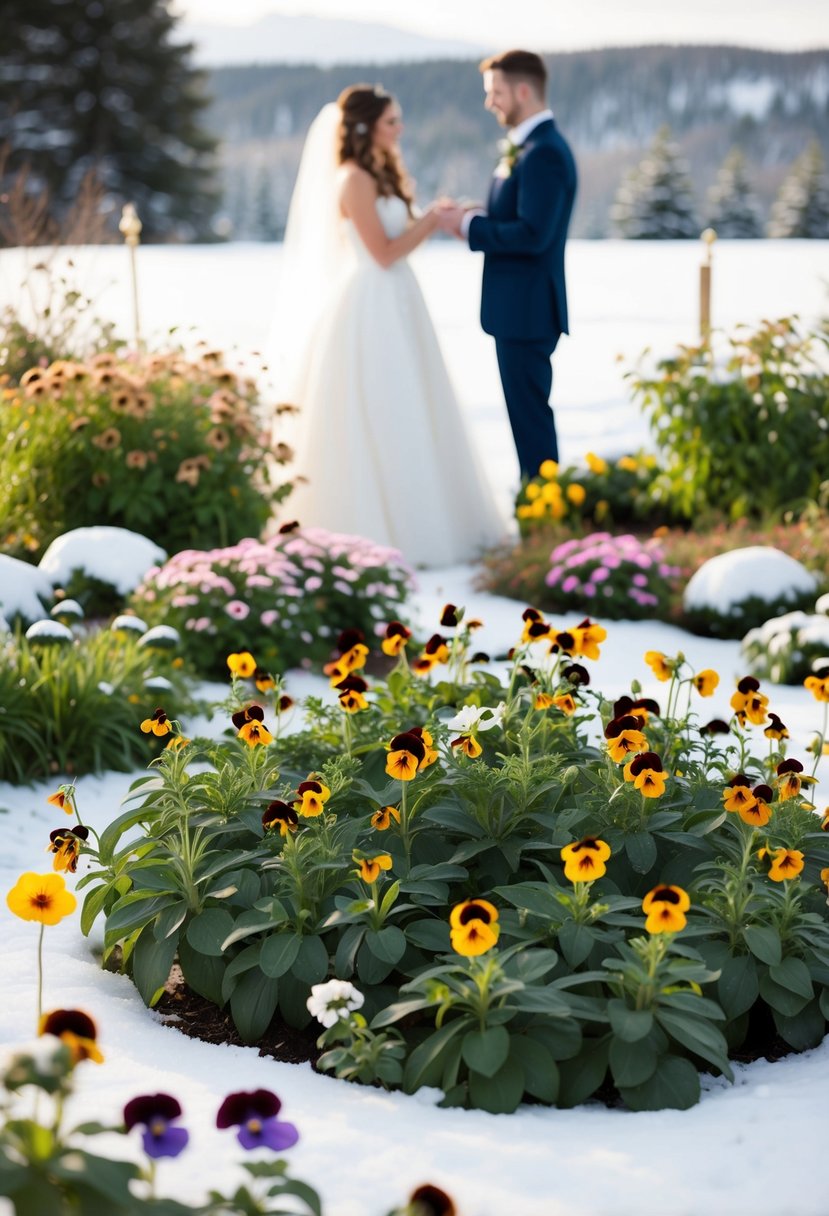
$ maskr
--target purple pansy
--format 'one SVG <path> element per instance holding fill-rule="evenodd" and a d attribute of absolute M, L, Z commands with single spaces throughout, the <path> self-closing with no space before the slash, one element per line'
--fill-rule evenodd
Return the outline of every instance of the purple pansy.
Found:
<path fill-rule="evenodd" d="M 181 1116 L 182 1108 L 175 1098 L 166 1094 L 141 1095 L 128 1102 L 124 1108 L 124 1121 L 127 1131 L 136 1126 L 143 1126 L 142 1138 L 144 1150 L 150 1158 L 177 1157 L 183 1150 L 189 1141 L 189 1134 L 185 1128 L 172 1126 L 172 1121 Z"/>
<path fill-rule="evenodd" d="M 225 1098 L 217 1114 L 216 1123 L 218 1128 L 222 1129 L 232 1126 L 238 1126 L 237 1137 L 242 1146 L 249 1151 L 263 1146 L 279 1152 L 295 1145 L 300 1137 L 295 1125 L 277 1118 L 282 1105 L 280 1099 L 271 1091 L 260 1089 L 255 1091 L 232 1093 Z"/>

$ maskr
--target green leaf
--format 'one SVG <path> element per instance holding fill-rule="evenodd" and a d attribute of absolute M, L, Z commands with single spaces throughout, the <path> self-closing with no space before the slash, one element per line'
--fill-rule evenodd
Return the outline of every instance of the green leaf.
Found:
<path fill-rule="evenodd" d="M 773 1011 L 787 1017 L 795 1017 L 809 1002 L 809 998 L 793 992 L 789 989 L 779 985 L 772 979 L 770 973 L 761 975 L 760 982 L 760 994 Z"/>
<path fill-rule="evenodd" d="M 393 965 L 401 959 L 406 949 L 406 937 L 398 927 L 391 925 L 387 925 L 378 931 L 370 929 L 366 932 L 365 941 L 368 948 L 376 958 Z"/>
<path fill-rule="evenodd" d="M 771 966 L 775 966 L 780 963 L 782 955 L 780 939 L 778 933 L 773 929 L 767 926 L 746 926 L 743 930 L 743 937 L 751 953 L 759 960 Z"/>
<path fill-rule="evenodd" d="M 550 1105 L 556 1102 L 559 1086 L 559 1070 L 554 1058 L 544 1046 L 535 1040 L 522 1034 L 510 1036 L 510 1059 L 519 1062 L 524 1072 L 526 1093 Z"/>
<path fill-rule="evenodd" d="M 572 920 L 566 920 L 561 926 L 558 933 L 558 943 L 562 953 L 569 964 L 575 968 L 585 961 L 592 949 L 596 939 L 595 934 L 589 927 Z"/>
<path fill-rule="evenodd" d="M 704 1019 L 660 1006 L 656 1012 L 657 1021 L 674 1040 L 719 1069 L 729 1080 L 733 1080 L 733 1074 L 727 1058 L 727 1044 L 720 1030 Z"/>
<path fill-rule="evenodd" d="M 649 831 L 640 831 L 625 837 L 624 847 L 633 869 L 640 874 L 647 874 L 653 867 L 657 860 L 658 852 L 656 842 Z"/>
<path fill-rule="evenodd" d="M 561 1018 L 569 1018 L 572 1013 L 571 1006 L 559 990 L 549 987 L 527 987 L 509 996 L 509 1004 L 513 1007 L 526 1012 L 533 1012 Z"/>
<path fill-rule="evenodd" d="M 329 967 L 329 957 L 328 950 L 322 938 L 315 935 L 307 935 L 302 938 L 298 954 L 291 970 L 293 975 L 307 985 L 311 985 L 324 981 L 328 975 Z"/>
<path fill-rule="evenodd" d="M 624 1086 L 636 1086 L 648 1080 L 656 1069 L 659 1057 L 655 1047 L 646 1038 L 633 1042 L 620 1039 L 614 1034 L 609 1047 L 609 1063 L 615 1084 L 620 1088 Z"/>
<path fill-rule="evenodd" d="M 488 1078 L 493 1077 L 506 1061 L 510 1048 L 510 1035 L 503 1026 L 495 1026 L 482 1030 L 472 1030 L 464 1036 L 462 1046 L 462 1057 L 470 1069 Z"/>
<path fill-rule="evenodd" d="M 278 997 L 278 980 L 266 978 L 257 967 L 247 972 L 240 980 L 230 998 L 230 1007 L 234 1022 L 244 1042 L 251 1043 L 259 1039 L 267 1030 L 276 1008 Z"/>
<path fill-rule="evenodd" d="M 224 943 L 234 929 L 234 918 L 225 908 L 211 908 L 203 911 L 190 921 L 186 929 L 186 937 L 189 944 L 200 953 L 212 957 L 219 957 L 223 954 Z"/>
<path fill-rule="evenodd" d="M 242 949 L 225 968 L 222 984 L 222 997 L 224 1002 L 228 1001 L 234 989 L 239 976 L 253 967 L 258 965 L 261 948 L 261 942 L 256 942 Z"/>
<path fill-rule="evenodd" d="M 139 893 L 130 893 L 122 898 L 106 918 L 105 939 L 108 943 L 122 939 L 151 921 L 174 901 L 170 897 L 158 896 L 148 897 Z"/>
<path fill-rule="evenodd" d="M 567 1108 L 578 1105 L 585 1101 L 600 1087 L 607 1073 L 609 1054 L 609 1035 L 599 1039 L 584 1039 L 578 1055 L 559 1064 L 560 1085 L 558 1102 L 560 1106 Z"/>
<path fill-rule="evenodd" d="M 182 900 L 174 903 L 167 908 L 157 917 L 153 927 L 153 934 L 157 941 L 162 941 L 176 933 L 180 927 L 187 915 L 188 907 L 186 901 Z"/>
<path fill-rule="evenodd" d="M 278 978 L 290 970 L 299 952 L 302 938 L 294 932 L 272 934 L 263 940 L 261 945 L 260 956 L 260 964 L 262 972 L 267 976 L 274 979 Z"/>
<path fill-rule="evenodd" d="M 728 958 L 722 965 L 722 971 L 717 984 L 717 994 L 719 1002 L 729 1019 L 734 1019 L 751 1009 L 759 994 L 759 984 L 756 964 L 752 955 L 738 955 Z"/>
<path fill-rule="evenodd" d="M 226 965 L 224 959 L 207 956 L 193 949 L 185 938 L 181 938 L 178 947 L 179 962 L 185 979 L 191 989 L 221 1008 L 225 1003 L 222 991 L 222 983 Z"/>
<path fill-rule="evenodd" d="M 338 943 L 335 955 L 335 975 L 345 979 L 353 974 L 356 956 L 365 934 L 365 925 L 356 924 L 348 927 Z"/>
<path fill-rule="evenodd" d="M 148 925 L 142 931 L 138 938 L 132 954 L 132 969 L 133 979 L 145 1004 L 149 1007 L 155 1004 L 166 984 L 176 953 L 178 942 L 177 932 L 161 941 L 157 941 L 152 927 Z"/>
<path fill-rule="evenodd" d="M 102 910 L 107 898 L 114 889 L 111 884 L 103 884 L 89 891 L 85 897 L 80 920 L 80 927 L 84 936 L 88 936 L 95 920 Z"/>
<path fill-rule="evenodd" d="M 448 921 L 429 918 L 414 921 L 406 926 L 406 935 L 409 942 L 431 953 L 447 953 L 450 948 L 450 929 Z"/>
<path fill-rule="evenodd" d="M 443 1059 L 456 1035 L 469 1028 L 470 1020 L 466 1018 L 459 1018 L 445 1025 L 433 1033 L 410 1054 L 406 1061 L 404 1072 L 404 1089 L 409 1093 L 413 1093 L 421 1087 L 430 1085 L 442 1088 L 443 1072 Z"/>
<path fill-rule="evenodd" d="M 665 1109 L 687 1110 L 699 1102 L 700 1094 L 700 1080 L 696 1069 L 689 1059 L 667 1054 L 661 1057 L 654 1073 L 648 1080 L 638 1086 L 621 1088 L 620 1093 L 627 1106 L 634 1111 L 649 1111 Z"/>
<path fill-rule="evenodd" d="M 822 1041 L 826 1032 L 826 1020 L 817 1000 L 812 1000 L 797 1014 L 791 1017 L 780 1014 L 775 1010 L 773 1016 L 778 1033 L 787 1043 L 797 1051 L 803 1051 L 818 1046 Z"/>
<path fill-rule="evenodd" d="M 813 997 L 814 991 L 810 974 L 807 966 L 801 959 L 790 956 L 785 958 L 777 965 L 769 967 L 769 975 L 776 984 L 808 999 Z"/>
<path fill-rule="evenodd" d="M 472 1105 L 495 1114 L 513 1112 L 520 1103 L 523 1096 L 525 1085 L 524 1071 L 519 1061 L 510 1057 L 494 1075 L 490 1076 L 472 1071 L 469 1078 L 469 1094 Z"/>
<path fill-rule="evenodd" d="M 648 1035 L 653 1027 L 653 1014 L 648 1010 L 637 1010 L 630 1008 L 625 1001 L 619 998 L 615 998 L 608 1001 L 607 1009 L 611 1026 L 616 1037 L 629 1043 L 634 1043 Z M 631 1085 L 639 1082 L 630 1082 Z"/>

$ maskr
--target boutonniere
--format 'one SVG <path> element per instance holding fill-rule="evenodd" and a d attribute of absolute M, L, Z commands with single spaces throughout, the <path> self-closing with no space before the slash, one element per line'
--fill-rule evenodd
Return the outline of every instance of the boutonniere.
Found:
<path fill-rule="evenodd" d="M 511 174 L 521 150 L 520 145 L 515 144 L 509 139 L 503 139 L 498 145 L 501 158 L 498 163 L 495 170 L 495 176 L 501 178 L 508 178 Z"/>

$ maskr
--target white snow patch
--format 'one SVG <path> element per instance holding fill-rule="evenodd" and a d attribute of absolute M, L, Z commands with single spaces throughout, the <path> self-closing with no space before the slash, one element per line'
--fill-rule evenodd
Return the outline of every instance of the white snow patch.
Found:
<path fill-rule="evenodd" d="M 74 637 L 70 629 L 60 622 L 47 618 L 35 622 L 26 630 L 25 637 L 27 641 L 72 642 Z"/>
<path fill-rule="evenodd" d="M 124 632 L 145 635 L 148 628 L 146 622 L 142 619 L 135 615 L 129 614 L 121 614 L 112 621 L 110 628 L 113 632 Z"/>
<path fill-rule="evenodd" d="M 156 647 L 160 649 L 164 649 L 180 644 L 180 635 L 178 630 L 171 626 L 159 625 L 148 630 L 140 639 L 138 645 L 148 648 Z"/>
<path fill-rule="evenodd" d="M 64 599 L 55 604 L 50 613 L 52 617 L 59 618 L 62 616 L 70 616 L 78 619 L 82 619 L 84 615 L 83 607 L 74 599 Z"/>
<path fill-rule="evenodd" d="M 46 606 L 53 598 L 52 587 L 49 580 L 38 567 L 13 557 L 0 554 L 0 613 L 10 619 L 19 616 L 26 622 L 32 622 L 42 617 Z"/>
<path fill-rule="evenodd" d="M 690 579 L 684 594 L 684 606 L 686 610 L 708 609 L 727 615 L 748 598 L 756 597 L 771 603 L 794 598 L 802 593 L 814 593 L 818 585 L 815 575 L 790 556 L 770 546 L 752 546 L 717 555 L 705 562 Z"/>
<path fill-rule="evenodd" d="M 150 568 L 166 561 L 166 552 L 147 538 L 127 529 L 105 526 L 94 526 L 75 529 L 59 537 L 49 546 L 40 563 L 40 567 L 54 585 L 65 585 L 76 571 L 110 585 L 121 595 L 127 595 L 139 585 Z"/>

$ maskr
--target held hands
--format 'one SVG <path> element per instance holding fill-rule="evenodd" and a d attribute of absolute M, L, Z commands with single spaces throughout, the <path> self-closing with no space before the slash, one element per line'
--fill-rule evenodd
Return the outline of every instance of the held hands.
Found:
<path fill-rule="evenodd" d="M 461 224 L 467 210 L 476 209 L 476 205 L 456 201 L 450 198 L 442 197 L 431 204 L 429 211 L 435 218 L 437 228 L 458 238 L 462 238 Z"/>

